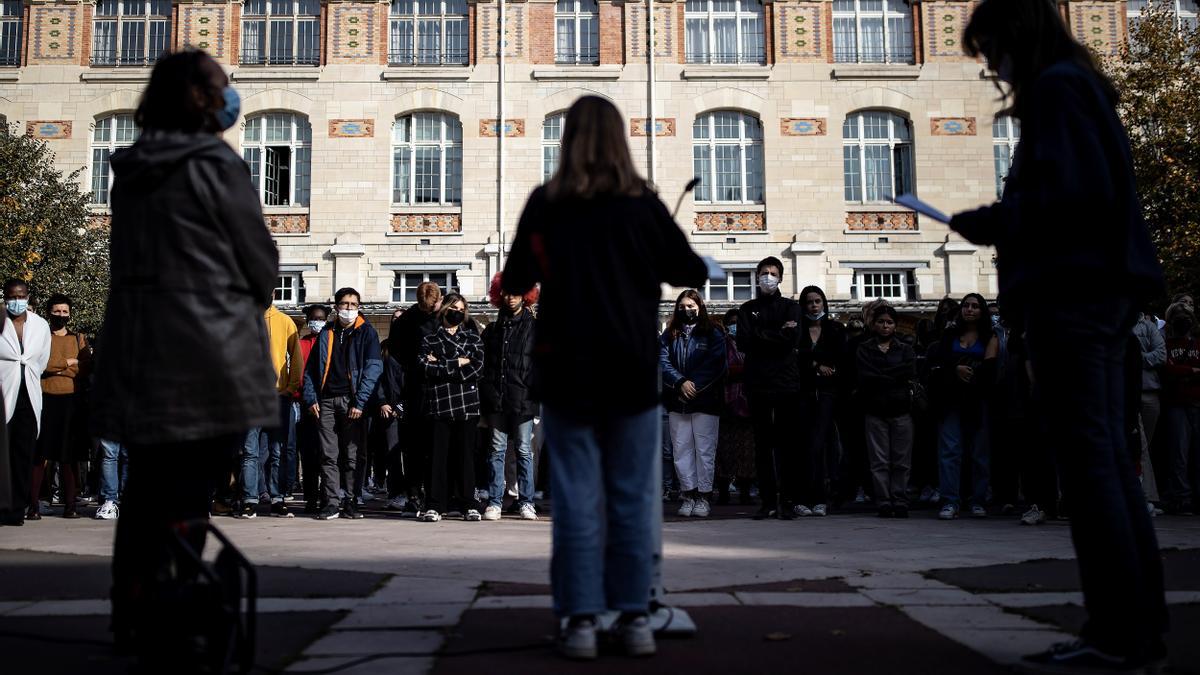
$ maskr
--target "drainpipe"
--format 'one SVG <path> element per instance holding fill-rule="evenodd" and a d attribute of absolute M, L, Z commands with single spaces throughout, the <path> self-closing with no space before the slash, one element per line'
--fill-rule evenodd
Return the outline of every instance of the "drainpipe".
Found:
<path fill-rule="evenodd" d="M 657 189 L 656 180 L 655 162 L 656 148 L 656 122 L 655 99 L 656 94 L 655 31 L 655 20 L 653 0 L 647 0 L 648 14 L 648 33 L 647 38 L 648 60 L 648 117 L 647 121 L 648 137 L 648 166 L 647 177 L 649 182 Z"/>
<path fill-rule="evenodd" d="M 506 131 L 505 78 L 506 22 L 506 9 L 505 0 L 498 0 L 499 14 L 499 49 L 498 72 L 498 119 L 497 123 L 498 145 L 498 193 L 497 216 L 498 248 L 497 271 L 502 271 L 504 266 L 505 246 L 504 238 L 505 234 L 504 222 L 505 212 L 505 153 Z"/>

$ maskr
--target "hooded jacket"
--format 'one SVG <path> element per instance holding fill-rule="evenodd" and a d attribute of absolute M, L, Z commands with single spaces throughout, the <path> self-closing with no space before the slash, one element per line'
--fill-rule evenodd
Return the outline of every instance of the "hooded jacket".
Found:
<path fill-rule="evenodd" d="M 806 394 L 816 392 L 836 393 L 840 386 L 843 366 L 847 359 L 852 359 L 855 355 L 846 353 L 848 348 L 845 327 L 826 313 L 819 321 L 821 333 L 817 342 L 813 343 L 808 329 L 815 323 L 804 314 L 804 306 L 800 304 L 802 318 L 799 322 L 796 347 L 796 357 L 801 389 Z M 799 294 L 802 301 L 810 293 L 816 293 L 821 296 L 824 308 L 828 309 L 828 302 L 824 292 L 816 286 L 808 286 Z M 821 376 L 818 369 L 822 366 L 832 368 L 836 373 L 832 376 Z"/>
<path fill-rule="evenodd" d="M 271 306 L 267 309 L 264 319 L 266 323 L 273 367 L 277 375 L 276 387 L 280 396 L 292 397 L 301 389 L 304 358 L 301 352 L 297 327 L 293 320 L 275 307 Z"/>
<path fill-rule="evenodd" d="M 539 406 L 533 395 L 533 363 L 535 320 L 530 310 L 525 307 L 520 313 L 514 316 L 502 311 L 496 320 L 487 326 L 482 333 L 484 352 L 484 371 L 480 386 L 483 413 L 533 416 L 538 413 Z"/>
<path fill-rule="evenodd" d="M 183 442 L 245 432 L 252 427 L 277 427 L 279 418 L 275 377 L 263 315 L 270 304 L 278 271 L 278 254 L 263 219 L 260 203 L 245 162 L 219 137 L 212 135 L 146 130 L 132 147 L 113 154 L 111 164 L 115 178 L 112 190 L 111 281 L 102 339 L 96 351 L 92 427 L 97 436 L 127 444 Z"/>
<path fill-rule="evenodd" d="M 719 416 L 723 410 L 724 398 L 723 380 L 727 367 L 726 341 L 724 331 L 711 326 L 706 334 L 697 334 L 696 328 L 672 338 L 669 329 L 660 336 L 660 362 L 662 371 L 664 404 L 668 412 L 684 414 L 700 413 Z M 680 388 L 684 381 L 691 381 L 698 391 L 692 400 L 684 399 Z"/>
<path fill-rule="evenodd" d="M 423 367 L 417 360 L 424 338 L 437 332 L 441 325 L 437 312 L 424 312 L 417 303 L 404 311 L 402 315 L 392 321 L 389 333 L 389 355 L 399 363 L 403 370 L 405 399 L 410 413 L 417 413 L 420 409 L 423 396 Z"/>
<path fill-rule="evenodd" d="M 383 365 L 378 334 L 369 322 L 360 315 L 351 325 L 341 329 L 341 339 L 349 344 L 338 345 L 337 319 L 330 321 L 320 333 L 305 366 L 303 385 L 305 406 L 311 406 L 318 403 L 329 376 L 334 349 L 341 347 L 347 350 L 347 373 L 354 407 L 365 412 L 372 399 L 378 381 L 383 371 Z"/>
<path fill-rule="evenodd" d="M 749 396 L 799 392 L 800 373 L 797 366 L 796 347 L 798 328 L 784 328 L 784 323 L 795 322 L 798 326 L 802 320 L 800 304 L 776 292 L 768 295 L 761 295 L 741 305 L 738 315 L 736 342 L 738 349 L 745 354 L 745 383 Z"/>

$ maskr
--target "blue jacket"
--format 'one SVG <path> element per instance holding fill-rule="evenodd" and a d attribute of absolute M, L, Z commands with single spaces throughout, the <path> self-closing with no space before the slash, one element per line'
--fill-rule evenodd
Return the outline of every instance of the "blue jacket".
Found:
<path fill-rule="evenodd" d="M 681 333 L 677 338 L 672 339 L 668 330 L 660 336 L 660 363 L 662 374 L 664 404 L 668 411 L 685 414 L 698 413 L 717 415 L 721 414 L 724 402 L 724 391 L 721 381 L 727 369 L 727 356 L 725 334 L 715 326 L 707 335 L 698 336 L 694 333 L 689 337 Z M 691 381 L 698 390 L 695 399 L 683 400 L 680 387 L 684 381 Z"/>
<path fill-rule="evenodd" d="M 360 315 L 353 326 L 346 328 L 350 342 L 348 369 L 354 392 L 354 407 L 366 411 L 383 369 L 378 332 Z M 334 346 L 333 335 L 336 317 L 320 333 L 306 364 L 303 382 L 303 395 L 306 406 L 317 404 L 330 368 L 330 360 Z"/>

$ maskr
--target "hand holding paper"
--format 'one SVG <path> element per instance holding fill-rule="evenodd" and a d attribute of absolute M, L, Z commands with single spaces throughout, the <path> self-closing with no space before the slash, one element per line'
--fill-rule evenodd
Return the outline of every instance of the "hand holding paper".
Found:
<path fill-rule="evenodd" d="M 950 224 L 950 217 L 928 204 L 920 200 L 910 193 L 906 193 L 895 198 L 894 203 L 911 209 L 944 224 Z"/>
<path fill-rule="evenodd" d="M 707 269 L 708 279 L 711 281 L 725 281 L 726 277 L 726 273 L 717 261 L 711 257 L 707 256 L 702 256 L 702 259 L 705 263 Z"/>

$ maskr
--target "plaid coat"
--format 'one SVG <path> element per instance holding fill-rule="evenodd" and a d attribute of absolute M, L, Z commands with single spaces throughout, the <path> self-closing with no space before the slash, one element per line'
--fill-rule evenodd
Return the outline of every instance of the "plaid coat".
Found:
<path fill-rule="evenodd" d="M 476 331 L 461 327 L 453 336 L 444 328 L 439 328 L 437 332 L 423 339 L 419 355 L 419 363 L 423 370 L 423 412 L 432 418 L 444 420 L 463 420 L 479 416 L 480 412 L 479 382 L 483 374 L 484 353 L 480 335 Z M 458 363 L 458 358 L 467 358 L 471 362 L 461 367 Z M 431 362 L 428 356 L 433 356 L 436 360 Z"/>

